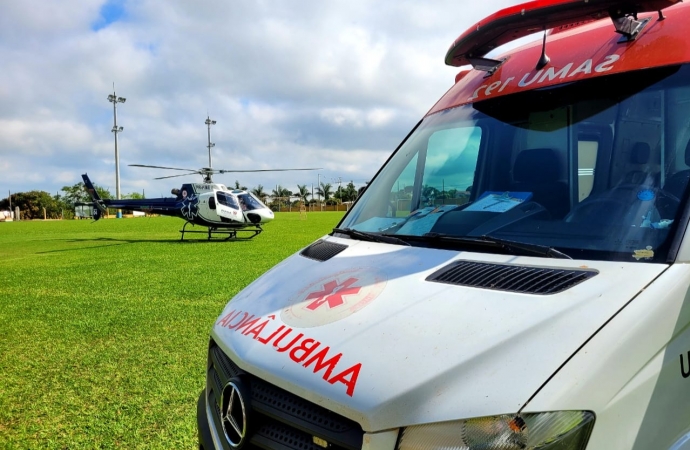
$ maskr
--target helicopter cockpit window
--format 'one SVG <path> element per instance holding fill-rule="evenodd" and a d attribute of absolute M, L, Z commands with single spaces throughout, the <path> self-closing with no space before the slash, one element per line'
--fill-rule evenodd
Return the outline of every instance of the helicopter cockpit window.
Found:
<path fill-rule="evenodd" d="M 219 203 L 226 206 L 230 207 L 234 209 L 239 209 L 240 207 L 235 197 L 230 194 L 219 191 L 215 193 Z"/>
<path fill-rule="evenodd" d="M 252 210 L 265 208 L 265 206 L 255 198 L 251 195 L 247 193 L 238 195 L 239 201 L 241 205 L 243 210 Z"/>

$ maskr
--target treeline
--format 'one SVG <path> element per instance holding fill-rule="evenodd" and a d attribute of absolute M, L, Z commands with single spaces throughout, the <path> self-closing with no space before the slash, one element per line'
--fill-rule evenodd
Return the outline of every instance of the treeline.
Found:
<path fill-rule="evenodd" d="M 251 190 L 254 195 L 272 207 L 281 206 L 287 206 L 291 203 L 315 204 L 319 202 L 329 205 L 335 205 L 340 203 L 353 201 L 357 198 L 358 192 L 352 180 L 343 187 L 340 183 L 336 188 L 330 183 L 322 183 L 313 190 L 309 189 L 307 185 L 297 185 L 297 191 L 292 191 L 279 185 L 269 193 L 265 191 L 263 186 L 259 185 Z M 240 184 L 237 180 L 235 183 L 236 188 L 240 188 Z M 267 201 L 270 196 L 270 202 Z"/>
<path fill-rule="evenodd" d="M 72 219 L 75 215 L 75 209 L 81 203 L 91 203 L 91 198 L 84 188 L 84 183 L 80 182 L 72 186 L 64 186 L 58 194 L 54 195 L 44 191 L 34 191 L 15 193 L 4 199 L 0 200 L 0 210 L 9 210 L 14 211 L 17 206 L 21 212 L 21 220 L 44 219 L 44 207 L 46 219 Z M 327 205 L 335 205 L 340 203 L 354 201 L 357 197 L 357 191 L 352 180 L 343 187 L 340 183 L 336 188 L 330 183 L 323 183 L 312 190 L 305 185 L 297 185 L 297 190 L 293 191 L 279 185 L 269 193 L 261 184 L 250 190 L 235 180 L 235 188 L 250 191 L 265 203 L 272 207 L 286 206 L 299 203 L 310 204 L 321 202 Z M 93 185 L 102 199 L 114 198 L 108 190 L 98 185 Z M 145 197 L 139 193 L 131 193 L 120 196 L 126 199 L 140 199 Z"/>
<path fill-rule="evenodd" d="M 80 182 L 72 186 L 64 186 L 59 193 L 52 195 L 48 192 L 35 190 L 34 191 L 14 193 L 10 197 L 0 200 L 0 210 L 10 210 L 14 212 L 17 206 L 21 213 L 21 220 L 43 219 L 45 210 L 45 217 L 49 219 L 72 219 L 75 215 L 75 209 L 79 203 L 91 202 L 91 198 L 84 188 L 84 183 Z M 113 198 L 108 190 L 98 185 L 93 185 L 101 198 L 106 199 Z M 143 198 L 142 194 L 134 193 L 123 196 L 123 198 Z"/>

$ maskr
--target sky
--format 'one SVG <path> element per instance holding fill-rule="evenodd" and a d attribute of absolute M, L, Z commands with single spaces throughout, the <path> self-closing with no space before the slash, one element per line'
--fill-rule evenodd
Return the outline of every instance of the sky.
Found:
<path fill-rule="evenodd" d="M 80 182 L 86 172 L 93 182 L 116 195 L 116 171 L 113 104 L 106 99 L 112 93 L 127 100 L 117 105 L 118 144 L 121 194 L 144 193 L 147 198 L 170 196 L 170 190 L 184 183 L 203 181 L 198 174 L 158 181 L 153 178 L 180 174 L 176 171 L 131 167 L 129 163 L 193 169 L 209 166 L 207 117 L 217 122 L 210 128 L 212 168 L 230 170 L 320 168 L 310 171 L 215 174 L 214 181 L 234 187 L 235 181 L 251 189 L 261 184 L 268 193 L 278 185 L 296 192 L 298 184 L 317 187 L 318 182 L 365 185 L 419 120 L 452 85 L 458 69 L 444 65 L 445 54 L 452 42 L 471 25 L 516 1 L 432 0 L 428 2 L 401 0 L 238 0 L 232 1 L 128 0 L 0 0 L 0 200 L 12 193 L 40 190 L 55 194 Z"/>

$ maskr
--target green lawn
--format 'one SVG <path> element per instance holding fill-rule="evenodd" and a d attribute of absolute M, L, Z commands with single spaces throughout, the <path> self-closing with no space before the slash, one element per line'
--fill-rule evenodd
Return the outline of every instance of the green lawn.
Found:
<path fill-rule="evenodd" d="M 0 448 L 127 448 L 196 448 L 196 400 L 203 386 L 209 329 L 227 301 L 250 282 L 284 258 L 331 230 L 344 213 L 309 213 L 307 220 L 300 220 L 299 213 L 278 213 L 262 234 L 250 241 L 206 241 L 204 235 L 191 235 L 179 242 L 180 219 L 166 217 L 125 219 L 0 223 Z"/>

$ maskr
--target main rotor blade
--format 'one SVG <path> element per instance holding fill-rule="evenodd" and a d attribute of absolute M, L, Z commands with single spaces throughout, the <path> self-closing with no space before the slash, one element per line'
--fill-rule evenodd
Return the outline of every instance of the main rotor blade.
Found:
<path fill-rule="evenodd" d="M 323 168 L 293 168 L 289 169 L 266 169 L 244 170 L 229 170 L 219 169 L 215 171 L 220 174 L 227 173 L 239 173 L 260 172 L 264 172 L 287 171 L 299 171 L 316 170 L 320 170 Z"/>
<path fill-rule="evenodd" d="M 170 178 L 180 177 L 193 175 L 200 174 L 197 172 L 192 172 L 192 173 L 176 175 L 169 176 L 159 177 L 154 178 L 154 180 L 158 180 Z"/>
<path fill-rule="evenodd" d="M 128 166 L 135 167 L 152 168 L 163 169 L 176 170 L 185 171 L 189 171 L 193 173 L 197 173 L 197 170 L 191 169 L 186 169 L 169 167 L 157 166 L 149 165 L 135 164 L 131 164 Z"/>

